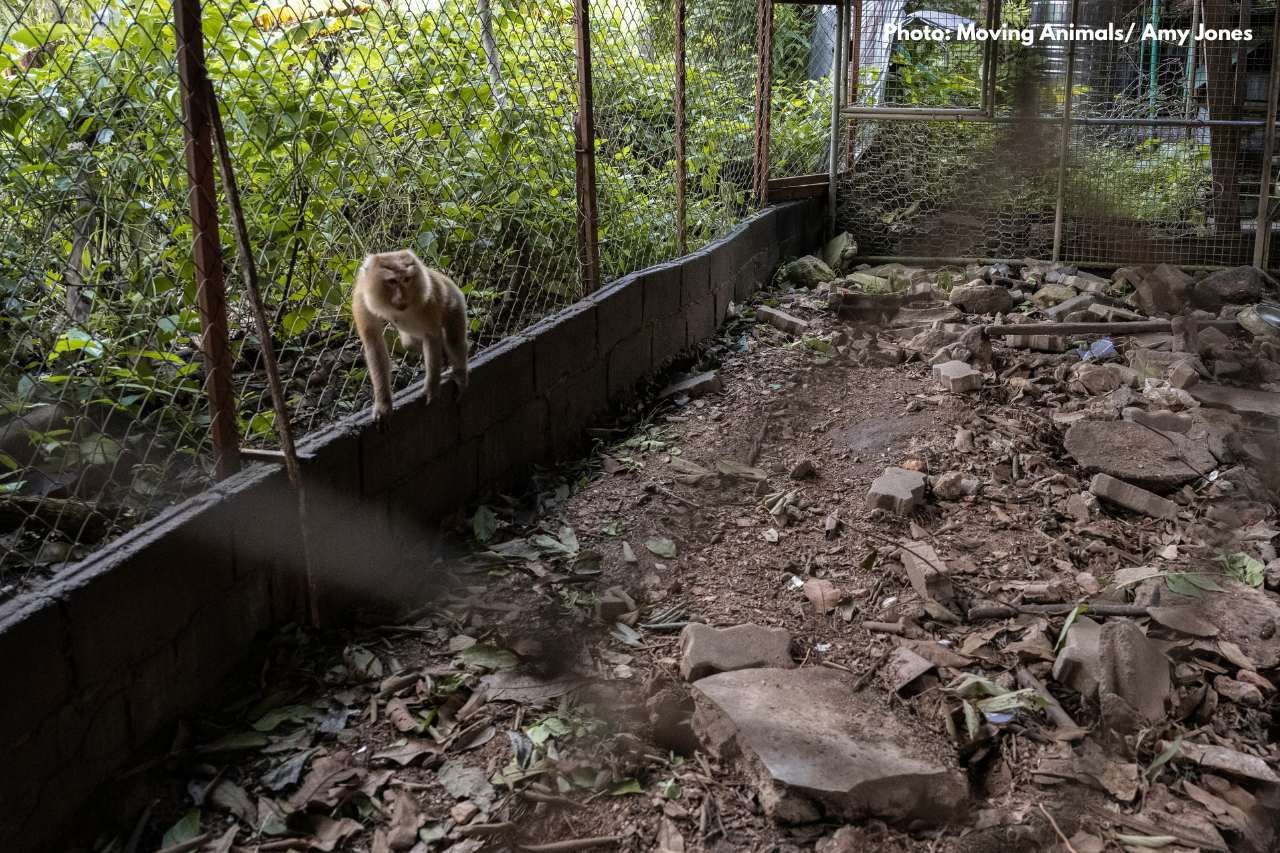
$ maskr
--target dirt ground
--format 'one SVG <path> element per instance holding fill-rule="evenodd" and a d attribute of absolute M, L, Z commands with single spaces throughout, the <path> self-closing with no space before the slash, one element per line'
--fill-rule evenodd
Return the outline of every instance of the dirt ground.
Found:
<path fill-rule="evenodd" d="M 526 495 L 492 500 L 450 520 L 454 551 L 425 569 L 439 578 L 440 596 L 402 622 L 328 636 L 291 628 L 280 633 L 243 675 L 227 704 L 182 727 L 171 751 L 130 773 L 100 805 L 103 822 L 83 828 L 77 849 L 100 851 L 447 851 L 612 849 L 628 851 L 1064 850 L 1189 849 L 1197 826 L 1228 828 L 1220 813 L 1183 793 L 1198 772 L 1161 759 L 1160 741 L 1201 731 L 1275 761 L 1273 701 L 1259 708 L 1225 706 L 1213 722 L 1177 717 L 1096 750 L 1097 774 L 1045 772 L 1045 760 L 1071 760 L 1072 748 L 1040 710 L 1024 710 L 967 734 L 958 695 L 946 688 L 967 672 L 1012 689 L 1019 665 L 1038 675 L 1080 727 L 1094 727 L 1098 709 L 1047 677 L 1066 616 L 1028 613 L 976 623 L 963 604 L 1078 601 L 1097 594 L 1116 570 L 1151 565 L 1175 552 L 1184 566 L 1212 560 L 1211 538 L 1134 514 L 1107 512 L 1082 521 L 1062 508 L 1089 480 L 1066 455 L 1052 415 L 1070 395 L 1036 388 L 1037 370 L 1051 375 L 1065 357 L 997 351 L 997 380 L 971 395 L 941 393 L 921 360 L 899 363 L 889 336 L 869 345 L 863 328 L 838 322 L 816 295 L 774 291 L 763 298 L 812 324 L 800 337 L 757 322 L 749 307 L 683 369 L 719 371 L 723 393 L 660 399 L 653 384 L 641 405 L 595 432 L 596 450 L 577 463 L 538 474 Z M 753 623 L 790 630 L 795 662 L 845 671 L 864 699 L 929 744 L 945 742 L 968 776 L 973 798 L 961 821 L 943 827 L 889 827 L 879 821 L 779 826 L 764 816 L 751 772 L 698 750 L 687 720 L 692 705 L 679 669 L 681 627 L 695 621 L 720 626 Z M 869 486 L 889 465 L 973 478 L 978 493 L 930 502 L 907 518 L 866 507 Z M 895 552 L 909 540 L 929 543 L 949 566 L 955 602 L 942 608 L 913 590 Z M 884 656 L 902 642 L 939 655 L 939 668 L 899 694 Z M 1231 849 L 1247 849 L 1248 830 L 1238 818 Z M 1165 817 L 1192 827 L 1166 836 Z"/>

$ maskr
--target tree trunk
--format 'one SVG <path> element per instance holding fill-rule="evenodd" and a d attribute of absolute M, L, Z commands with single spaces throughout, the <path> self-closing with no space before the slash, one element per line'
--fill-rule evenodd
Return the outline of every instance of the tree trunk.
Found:
<path fill-rule="evenodd" d="M 480 21 L 482 47 L 485 55 L 490 84 L 495 102 L 500 109 L 505 109 L 506 105 L 505 91 L 502 77 L 500 60 L 493 29 L 493 18 L 489 0 L 477 0 L 477 10 Z"/>

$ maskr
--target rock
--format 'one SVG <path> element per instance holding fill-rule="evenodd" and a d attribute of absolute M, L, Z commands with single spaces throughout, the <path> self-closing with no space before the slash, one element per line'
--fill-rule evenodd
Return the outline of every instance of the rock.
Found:
<path fill-rule="evenodd" d="M 853 820 L 875 818 L 892 823 L 915 821 L 942 826 L 953 820 L 968 801 L 968 782 L 954 764 L 952 746 L 902 725 L 878 700 L 852 690 L 852 679 L 842 672 L 819 667 L 796 669 L 757 669 L 713 675 L 694 683 L 694 729 L 704 748 L 721 761 L 739 760 L 753 777 L 765 815 L 781 823 L 802 823 L 820 819 Z"/>
<path fill-rule="evenodd" d="M 457 825 L 464 825 L 470 822 L 480 811 L 478 806 L 474 803 L 468 800 L 464 800 L 454 805 L 449 811 L 450 816 Z"/>
<path fill-rule="evenodd" d="M 863 322 L 887 322 L 895 317 L 900 309 L 903 299 L 901 295 L 892 293 L 866 293 L 841 287 L 834 287 L 829 294 L 827 302 L 828 308 L 844 319 Z"/>
<path fill-rule="evenodd" d="M 1065 284 L 1046 284 L 1034 293 L 1031 299 L 1033 303 L 1042 308 L 1054 306 L 1063 303 L 1077 295 L 1076 290 Z"/>
<path fill-rule="evenodd" d="M 600 595 L 596 605 L 597 616 L 609 626 L 621 617 L 638 609 L 634 600 L 622 587 L 614 586 L 606 590 Z"/>
<path fill-rule="evenodd" d="M 1214 688 L 1220 696 L 1236 704 L 1252 707 L 1259 707 L 1265 702 L 1261 691 L 1256 685 L 1232 679 L 1224 675 L 1217 675 L 1214 680 Z"/>
<path fill-rule="evenodd" d="M 934 600 L 944 604 L 948 603 L 954 599 L 954 591 L 950 581 L 948 568 L 932 546 L 922 541 L 910 541 L 895 555 L 901 562 L 913 588 L 921 598 Z"/>
<path fill-rule="evenodd" d="M 1109 502 L 1130 510 L 1150 517 L 1172 520 L 1177 518 L 1177 504 L 1144 489 L 1122 481 L 1103 473 L 1095 474 L 1090 484 L 1091 493 Z"/>
<path fill-rule="evenodd" d="M 979 279 L 952 289 L 949 299 L 951 304 L 970 314 L 993 314 L 1007 312 L 1014 304 L 1012 297 L 1008 290 L 1002 286 L 986 284 Z"/>
<path fill-rule="evenodd" d="M 1197 383 L 1200 377 L 1198 372 L 1188 362 L 1183 362 L 1172 368 L 1169 373 L 1168 381 L 1173 388 L 1185 390 Z"/>
<path fill-rule="evenodd" d="M 931 353 L 948 344 L 955 342 L 961 337 L 960 333 L 951 331 L 940 325 L 915 335 L 907 344 L 907 348 L 919 353 Z"/>
<path fill-rule="evenodd" d="M 1094 396 L 1111 392 L 1124 385 L 1128 385 L 1128 375 L 1121 372 L 1118 365 L 1087 363 L 1076 366 L 1074 370 L 1075 381 L 1085 393 Z"/>
<path fill-rule="evenodd" d="M 1099 510 L 1098 498 L 1090 492 L 1074 494 L 1068 499 L 1066 505 L 1066 514 L 1081 523 L 1086 523 L 1097 517 Z"/>
<path fill-rule="evenodd" d="M 963 361 L 955 360 L 941 363 L 933 366 L 933 377 L 941 389 L 955 393 L 963 393 L 981 389 L 983 382 L 983 374 Z"/>
<path fill-rule="evenodd" d="M 889 467 L 873 481 L 867 500 L 867 507 L 873 509 L 882 509 L 900 515 L 908 515 L 924 503 L 926 478 L 923 473 L 898 467 Z"/>
<path fill-rule="evenodd" d="M 1185 308 L 1192 281 L 1191 277 L 1178 268 L 1167 264 L 1161 264 L 1136 283 L 1135 291 L 1139 307 L 1148 315 L 1163 314 L 1178 314 Z"/>
<path fill-rule="evenodd" d="M 972 451 L 976 448 L 974 431 L 969 429 L 959 428 L 956 433 L 953 442 L 954 449 L 964 452 Z"/>
<path fill-rule="evenodd" d="M 1111 421 L 1083 420 L 1069 427 L 1064 439 L 1065 449 L 1079 465 L 1091 473 L 1100 472 L 1147 489 L 1168 491 L 1208 474 L 1218 466 L 1216 460 L 1206 448 L 1181 435 L 1156 433 L 1139 424 L 1123 420 Z"/>
<path fill-rule="evenodd" d="M 1059 353 L 1066 352 L 1070 347 L 1070 342 L 1065 336 L 1047 335 L 1012 335 L 1004 337 L 1006 345 L 1014 348 L 1029 349 L 1040 352 Z"/>
<path fill-rule="evenodd" d="M 921 325 L 931 325 L 935 323 L 950 323 L 956 321 L 962 315 L 956 308 L 949 306 L 935 308 L 923 308 L 919 309 L 905 308 L 900 309 L 893 319 L 892 326 L 897 327 L 905 327 Z"/>
<path fill-rule="evenodd" d="M 1143 398 L 1162 408 L 1174 410 L 1192 409 L 1199 405 L 1193 397 L 1186 391 L 1172 386 L 1168 381 L 1148 378 L 1144 380 L 1142 394 Z"/>
<path fill-rule="evenodd" d="M 827 242 L 823 249 L 822 260 L 829 270 L 845 272 L 851 269 L 854 263 L 854 259 L 858 253 L 858 244 L 848 232 L 842 232 Z"/>
<path fill-rule="evenodd" d="M 1213 272 L 1194 285 L 1191 294 L 1192 303 L 1200 308 L 1211 311 L 1217 311 L 1227 304 L 1248 304 L 1258 301 L 1262 296 L 1266 281 L 1263 275 L 1257 268 L 1250 266 L 1241 266 Z"/>
<path fill-rule="evenodd" d="M 801 335 L 808 329 L 809 325 L 807 321 L 797 318 L 780 310 L 766 306 L 757 306 L 756 311 L 757 319 L 792 335 Z"/>
<path fill-rule="evenodd" d="M 1099 700 L 1103 707 L 1104 717 L 1111 727 L 1118 731 L 1133 731 L 1140 722 L 1157 722 L 1164 719 L 1166 701 L 1172 691 L 1169 660 L 1158 643 L 1148 639 L 1136 623 L 1126 619 L 1109 619 L 1100 629 L 1098 639 L 1099 668 L 1098 675 Z"/>
<path fill-rule="evenodd" d="M 1188 434 L 1195 422 L 1193 417 L 1184 413 L 1178 413 L 1168 410 L 1160 410 L 1148 411 L 1136 409 L 1132 417 L 1127 418 L 1145 426 L 1159 431 Z"/>
<path fill-rule="evenodd" d="M 1243 415 L 1252 415 L 1276 419 L 1280 419 L 1280 393 L 1231 387 L 1210 383 L 1198 383 L 1189 389 L 1190 395 L 1204 406 L 1224 410 Z"/>
<path fill-rule="evenodd" d="M 794 287 L 801 288 L 815 288 L 820 284 L 833 281 L 837 276 L 831 267 L 821 259 L 811 255 L 807 255 L 797 259 L 786 266 L 783 272 L 783 278 Z"/>
<path fill-rule="evenodd" d="M 1198 331 L 1198 354 L 1204 357 L 1220 360 L 1229 359 L 1231 352 L 1231 338 L 1218 328 L 1211 326 Z"/>
<path fill-rule="evenodd" d="M 802 480 L 810 478 L 814 476 L 816 472 L 816 468 L 811 460 L 805 459 L 796 464 L 790 471 L 790 478 L 794 480 Z"/>
<path fill-rule="evenodd" d="M 924 675 L 934 669 L 934 664 L 907 647 L 899 646 L 893 650 L 885 664 L 883 670 L 894 692 L 908 696 L 918 694 L 920 685 L 915 683 Z M 914 684 L 916 689 L 910 689 Z"/>
<path fill-rule="evenodd" d="M 1201 617 L 1219 628 L 1218 640 L 1231 642 L 1238 646 L 1254 665 L 1251 669 L 1265 671 L 1280 665 L 1280 604 L 1264 591 L 1233 582 L 1219 581 L 1223 592 L 1205 591 L 1203 596 L 1195 601 L 1200 610 Z"/>
<path fill-rule="evenodd" d="M 1101 624 L 1086 616 L 1078 616 L 1068 631 L 1066 641 L 1055 660 L 1052 671 L 1053 678 L 1089 699 L 1096 697 L 1100 681 L 1098 666 Z"/>
<path fill-rule="evenodd" d="M 697 622 L 685 626 L 680 635 L 680 675 L 687 681 L 695 681 L 715 673 L 756 668 L 789 668 L 795 666 L 790 656 L 791 634 L 783 628 L 766 627 L 750 623 L 720 629 Z"/>
<path fill-rule="evenodd" d="M 957 500 L 962 497 L 976 494 L 980 486 L 980 482 L 976 478 L 966 477 L 960 472 L 953 471 L 940 475 L 933 479 L 932 485 L 933 493 L 942 500 Z"/>
<path fill-rule="evenodd" d="M 723 384 L 718 372 L 710 371 L 693 375 L 687 378 L 671 384 L 661 391 L 660 396 L 664 398 L 685 394 L 690 397 L 697 397 L 723 391 Z"/>
<path fill-rule="evenodd" d="M 1059 322 L 1068 315 L 1077 311 L 1083 311 L 1098 301 L 1098 297 L 1092 293 L 1080 293 L 1055 305 L 1051 305 L 1042 309 L 1042 313 L 1051 320 Z"/>
<path fill-rule="evenodd" d="M 1257 306 L 1252 305 L 1244 308 L 1237 314 L 1236 319 L 1239 324 L 1253 335 L 1256 339 L 1280 343 L 1280 329 L 1265 321 L 1260 314 Z"/>

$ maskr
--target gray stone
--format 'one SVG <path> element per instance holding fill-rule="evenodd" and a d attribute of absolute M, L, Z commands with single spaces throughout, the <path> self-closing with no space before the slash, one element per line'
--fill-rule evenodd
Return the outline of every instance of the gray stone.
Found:
<path fill-rule="evenodd" d="M 847 232 L 842 232 L 826 243 L 823 249 L 823 261 L 829 269 L 843 273 L 851 269 L 859 248 L 855 239 Z"/>
<path fill-rule="evenodd" d="M 948 323 L 957 320 L 962 315 L 955 307 L 949 306 L 914 309 L 910 308 L 903 308 L 898 311 L 893 320 L 892 327 L 902 327 L 920 325 L 931 325 L 936 322 Z"/>
<path fill-rule="evenodd" d="M 756 311 L 757 319 L 792 335 L 801 335 L 808 329 L 809 325 L 807 321 L 797 318 L 780 310 L 766 306 L 757 306 Z"/>
<path fill-rule="evenodd" d="M 810 478 L 814 476 L 816 472 L 816 468 L 811 460 L 806 459 L 800 461 L 791 469 L 790 474 L 791 479 L 796 480 L 802 480 Z"/>
<path fill-rule="evenodd" d="M 924 503 L 926 479 L 924 473 L 898 467 L 890 467 L 874 480 L 868 495 L 867 504 L 869 508 L 878 508 L 900 515 L 908 515 Z"/>
<path fill-rule="evenodd" d="M 837 276 L 831 267 L 821 259 L 811 255 L 807 255 L 797 259 L 786 266 L 783 272 L 783 278 L 796 288 L 815 288 L 820 284 L 833 281 Z"/>
<path fill-rule="evenodd" d="M 1144 489 L 1122 481 L 1103 473 L 1098 473 L 1089 484 L 1091 493 L 1109 502 L 1138 513 L 1152 517 L 1170 520 L 1177 519 L 1177 504 Z"/>
<path fill-rule="evenodd" d="M 1070 347 L 1070 341 L 1065 336 L 1049 335 L 1012 335 L 1004 337 L 1006 344 L 1011 347 L 1043 352 L 1058 353 L 1066 352 Z"/>
<path fill-rule="evenodd" d="M 1170 663 L 1160 645 L 1148 639 L 1136 623 L 1126 619 L 1109 619 L 1099 631 L 1099 700 L 1103 703 L 1104 722 L 1117 731 L 1132 731 L 1142 724 L 1164 720 L 1166 701 L 1172 690 Z"/>
<path fill-rule="evenodd" d="M 1224 675 L 1217 675 L 1214 680 L 1214 688 L 1220 696 L 1236 704 L 1259 708 L 1265 701 L 1262 692 L 1256 685 L 1232 679 Z"/>
<path fill-rule="evenodd" d="M 932 546 L 922 541 L 910 541 L 896 553 L 905 570 L 912 587 L 921 598 L 934 600 L 944 604 L 954 600 L 954 590 L 950 581 L 948 568 Z"/>
<path fill-rule="evenodd" d="M 1101 624 L 1086 616 L 1079 616 L 1073 622 L 1067 634 L 1066 642 L 1058 653 L 1052 669 L 1053 678 L 1089 699 L 1096 697 L 1100 680 L 1098 665 Z"/>
<path fill-rule="evenodd" d="M 1188 762 L 1238 778 L 1248 779 L 1268 784 L 1280 783 L 1280 779 L 1262 758 L 1223 747 L 1183 741 L 1180 747 L 1174 754 L 1174 760 L 1180 763 Z M 1163 751 L 1168 745 L 1162 742 L 1157 747 Z"/>
<path fill-rule="evenodd" d="M 965 496 L 976 494 L 980 486 L 980 482 L 975 478 L 965 476 L 960 472 L 953 471 L 938 476 L 933 479 L 932 485 L 933 493 L 942 500 L 957 500 Z"/>
<path fill-rule="evenodd" d="M 710 371 L 697 374 L 671 384 L 661 391 L 660 396 L 665 398 L 684 394 L 693 397 L 698 397 L 706 394 L 719 393 L 723 391 L 723 384 L 718 372 Z"/>
<path fill-rule="evenodd" d="M 1123 420 L 1110 421 L 1084 420 L 1071 426 L 1064 438 L 1065 449 L 1079 465 L 1091 473 L 1100 472 L 1147 489 L 1168 491 L 1212 472 L 1217 466 L 1217 461 L 1208 449 L 1182 435 L 1156 433 L 1140 424 Z"/>
<path fill-rule="evenodd" d="M 873 694 L 852 692 L 853 680 L 846 674 L 819 666 L 797 669 L 758 669 L 718 674 L 695 682 L 692 691 L 695 704 L 693 727 L 704 748 L 721 761 L 738 760 L 754 778 L 763 810 L 776 822 L 799 823 L 825 819 L 854 820 L 877 818 L 892 823 L 919 821 L 942 826 L 955 819 L 969 798 L 966 777 L 955 767 L 952 746 L 901 724 Z"/>
<path fill-rule="evenodd" d="M 1065 284 L 1046 284 L 1034 293 L 1031 301 L 1041 308 L 1045 308 L 1061 304 L 1077 295 L 1076 290 Z"/>
<path fill-rule="evenodd" d="M 1252 305 L 1242 309 L 1236 316 L 1237 322 L 1257 339 L 1280 343 L 1280 329 L 1265 321 L 1259 312 L 1257 307 Z"/>
<path fill-rule="evenodd" d="M 795 666 L 790 656 L 791 634 L 783 628 L 762 626 L 749 623 L 720 629 L 697 622 L 685 626 L 680 635 L 681 675 L 686 681 L 694 681 L 716 673 L 755 668 L 789 668 Z"/>
<path fill-rule="evenodd" d="M 932 373 L 934 379 L 942 389 L 955 393 L 963 393 L 981 389 L 983 382 L 983 374 L 963 361 L 953 360 L 934 365 Z"/>
<path fill-rule="evenodd" d="M 1191 396 L 1203 405 L 1211 408 L 1222 409 L 1241 415 L 1253 415 L 1280 419 L 1280 393 L 1231 387 L 1210 383 L 1199 383 L 1189 389 Z"/>
<path fill-rule="evenodd" d="M 1199 373 L 1188 362 L 1183 362 L 1173 367 L 1170 371 L 1168 376 L 1168 380 L 1171 386 L 1178 389 L 1187 389 L 1198 382 L 1199 378 Z"/>
<path fill-rule="evenodd" d="M 1132 417 L 1125 417 L 1144 426 L 1163 432 L 1186 434 L 1191 430 L 1195 422 L 1193 417 L 1184 413 L 1177 413 L 1166 409 L 1149 411 L 1138 409 L 1133 413 Z"/>
<path fill-rule="evenodd" d="M 1098 498 L 1090 492 L 1075 493 L 1067 499 L 1065 510 L 1067 515 L 1082 523 L 1087 523 L 1097 516 L 1099 512 Z"/>
<path fill-rule="evenodd" d="M 1012 297 L 1007 288 L 997 285 L 987 284 L 978 279 L 967 284 L 953 288 L 949 298 L 951 304 L 970 314 L 993 314 L 1007 312 L 1014 304 Z"/>
<path fill-rule="evenodd" d="M 1210 311 L 1218 311 L 1226 304 L 1246 304 L 1256 302 L 1261 298 L 1266 280 L 1260 270 L 1251 266 L 1241 266 L 1212 273 L 1194 285 L 1191 295 L 1192 302 L 1198 307 Z"/>
<path fill-rule="evenodd" d="M 1147 315 L 1164 314 L 1178 314 L 1185 308 L 1192 279 L 1180 269 L 1167 264 L 1161 264 L 1148 274 L 1139 280 L 1135 289 L 1138 305 Z"/>

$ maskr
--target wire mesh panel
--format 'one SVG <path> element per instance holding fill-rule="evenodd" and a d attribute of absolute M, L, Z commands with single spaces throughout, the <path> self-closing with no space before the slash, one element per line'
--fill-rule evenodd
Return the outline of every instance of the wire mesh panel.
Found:
<path fill-rule="evenodd" d="M 195 307 L 180 100 L 175 76 L 173 24 L 167 4 L 139 3 L 109 7 L 98 4 L 33 2 L 0 14 L 0 379 L 0 598 L 34 570 L 81 556 L 109 535 L 206 485 L 209 419 L 201 391 L 200 325 Z"/>
<path fill-rule="evenodd" d="M 831 93 L 830 72 L 834 54 L 835 6 L 777 5 L 774 10 L 770 152 L 770 175 L 775 178 L 827 172 L 829 156 Z"/>

